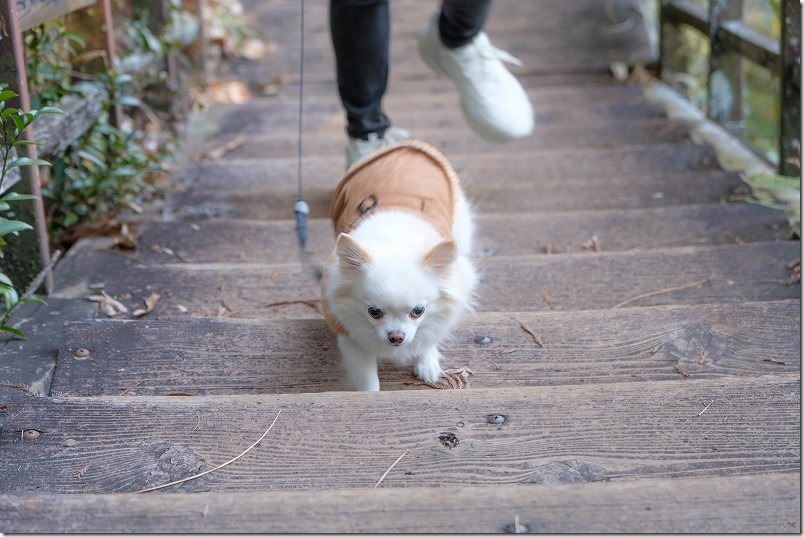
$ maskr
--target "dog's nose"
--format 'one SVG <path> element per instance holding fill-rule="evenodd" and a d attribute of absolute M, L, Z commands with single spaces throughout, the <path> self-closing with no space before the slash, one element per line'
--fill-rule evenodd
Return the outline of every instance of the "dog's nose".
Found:
<path fill-rule="evenodd" d="M 397 346 L 402 344 L 405 338 L 405 333 L 401 331 L 390 331 L 387 336 L 389 341 L 392 345 Z"/>

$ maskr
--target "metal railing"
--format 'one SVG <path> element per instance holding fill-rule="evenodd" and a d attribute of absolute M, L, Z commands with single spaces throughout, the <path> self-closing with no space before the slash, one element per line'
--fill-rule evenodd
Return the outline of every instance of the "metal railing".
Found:
<path fill-rule="evenodd" d="M 709 41 L 709 48 L 706 107 L 708 117 L 742 138 L 745 79 L 742 60 L 745 59 L 769 70 L 779 77 L 778 160 L 778 173 L 796 176 L 800 173 L 801 130 L 800 56 L 801 50 L 801 5 L 798 0 L 781 0 L 781 35 L 778 41 L 748 26 L 742 19 L 745 0 L 708 0 L 708 10 L 689 0 L 660 0 L 661 67 L 663 79 L 670 70 L 664 50 L 669 31 L 681 25 L 687 25 L 697 30 Z"/>

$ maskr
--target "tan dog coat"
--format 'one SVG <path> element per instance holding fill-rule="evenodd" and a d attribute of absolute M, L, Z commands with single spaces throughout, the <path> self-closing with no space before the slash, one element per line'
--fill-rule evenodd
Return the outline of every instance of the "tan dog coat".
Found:
<path fill-rule="evenodd" d="M 459 189 L 458 177 L 451 165 L 442 154 L 429 144 L 414 139 L 395 144 L 370 155 L 349 169 L 336 187 L 331 204 L 330 215 L 333 220 L 336 238 L 340 233 L 348 233 L 358 226 L 363 219 L 378 211 L 389 210 L 402 210 L 418 215 L 430 223 L 446 239 L 452 238 L 452 226 Z M 346 329 L 332 315 L 325 298 L 323 302 L 324 316 L 330 329 L 337 334 L 346 334 Z M 334 261 L 334 253 L 326 264 L 321 287 L 326 290 L 327 280 L 327 269 Z"/>

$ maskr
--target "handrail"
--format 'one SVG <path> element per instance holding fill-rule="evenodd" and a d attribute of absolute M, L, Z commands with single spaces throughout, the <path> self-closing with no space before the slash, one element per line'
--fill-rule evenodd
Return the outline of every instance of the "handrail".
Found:
<path fill-rule="evenodd" d="M 741 74 L 728 71 L 735 66 L 727 65 L 726 53 L 734 53 L 778 74 L 781 80 L 779 155 L 778 171 L 787 175 L 798 175 L 800 171 L 800 94 L 801 6 L 798 0 L 782 0 L 782 35 L 779 41 L 758 32 L 741 21 L 742 0 L 710 0 L 708 11 L 687 0 L 661 0 L 661 37 L 665 38 L 664 25 L 668 23 L 674 26 L 683 24 L 692 27 L 710 39 L 711 48 L 708 90 L 708 116 L 733 131 L 738 130 L 741 123 Z M 738 85 L 731 88 L 735 93 L 729 100 L 730 110 L 723 110 L 723 99 L 713 87 L 718 88 L 723 86 L 725 76 L 728 83 Z"/>
<path fill-rule="evenodd" d="M 51 20 L 95 4 L 95 0 L 16 0 L 20 31 L 25 31 Z"/>

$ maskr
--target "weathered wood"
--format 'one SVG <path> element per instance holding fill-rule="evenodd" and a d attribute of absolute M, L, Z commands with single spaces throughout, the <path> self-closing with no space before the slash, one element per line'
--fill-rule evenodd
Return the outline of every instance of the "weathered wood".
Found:
<path fill-rule="evenodd" d="M 22 31 L 32 28 L 53 19 L 86 7 L 95 4 L 96 0 L 7 0 L 10 1 L 16 1 Z"/>
<path fill-rule="evenodd" d="M 789 284 L 789 263 L 797 258 L 800 250 L 799 242 L 783 242 L 701 247 L 662 248 L 648 251 L 602 252 L 587 255 L 567 254 L 516 256 L 498 256 L 480 259 L 479 311 L 527 311 L 607 309 L 632 298 L 706 280 L 702 285 L 646 297 L 628 304 L 629 307 L 671 304 L 722 303 L 792 299 L 800 298 L 800 287 Z M 193 315 L 217 315 L 221 311 L 227 315 L 255 318 L 308 318 L 319 315 L 315 307 L 304 303 L 320 299 L 320 286 L 312 268 L 304 270 L 299 263 L 269 265 L 248 263 L 174 264 L 158 266 L 133 266 L 120 270 L 110 267 L 105 276 L 105 290 L 115 296 L 127 293 L 126 304 L 142 308 L 142 300 L 153 292 L 161 295 L 154 316 L 177 315 L 183 307 Z M 272 304 L 290 302 L 286 307 Z"/>
<path fill-rule="evenodd" d="M 784 239 L 787 235 L 787 219 L 782 211 L 751 204 L 708 204 L 644 209 L 552 212 L 539 214 L 479 214 L 476 219 L 475 253 L 481 256 L 631 250 L 644 250 L 670 246 L 738 243 Z M 177 254 L 185 261 L 196 263 L 233 262 L 285 263 L 298 261 L 300 257 L 294 220 L 261 220 L 211 219 L 179 222 L 151 222 L 143 224 L 138 231 L 140 243 L 135 257 L 145 264 L 175 263 Z M 309 223 L 308 255 L 315 261 L 323 262 L 334 248 L 334 234 L 329 219 L 311 219 Z M 78 262 L 90 261 L 86 256 L 72 257 Z"/>
<path fill-rule="evenodd" d="M 618 209 L 718 202 L 746 184 L 737 173 L 694 169 L 699 165 L 711 165 L 706 149 L 694 149 L 676 154 L 662 144 L 640 148 L 605 150 L 528 152 L 502 159 L 490 154 L 455 157 L 453 162 L 464 183 L 465 189 L 479 211 L 503 213 L 593 209 Z M 293 206 L 298 196 L 295 159 L 277 159 L 195 163 L 183 171 L 189 186 L 186 190 L 167 195 L 166 218 L 208 218 L 285 219 L 293 217 Z M 310 207 L 311 218 L 328 218 L 332 191 L 342 176 L 343 155 L 334 158 L 305 159 L 303 194 Z M 504 182 L 488 179 L 503 176 L 510 178 Z M 685 157 L 697 158 L 701 160 L 684 162 Z M 236 183 L 230 180 L 231 175 L 237 177 Z"/>
<path fill-rule="evenodd" d="M 236 491 L 310 488 L 370 488 L 401 453 L 409 452 L 383 481 L 383 487 L 447 487 L 536 483 L 549 484 L 654 478 L 713 477 L 799 472 L 800 465 L 800 383 L 798 374 L 744 378 L 485 390 L 417 391 L 367 393 L 353 392 L 261 396 L 38 398 L 23 397 L 10 403 L 4 430 L 0 436 L 0 490 L 5 493 L 109 493 L 130 492 L 194 475 L 231 459 L 257 440 L 281 410 L 278 420 L 264 441 L 244 458 L 226 468 L 170 488 L 166 492 Z M 35 438 L 23 439 L 22 431 L 39 431 Z M 503 424 L 492 424 L 488 416 L 503 416 Z"/>
<path fill-rule="evenodd" d="M 506 155 L 536 148 L 543 150 L 582 146 L 590 148 L 598 148 L 684 141 L 689 130 L 681 123 L 652 118 L 627 120 L 628 125 L 591 121 L 583 124 L 567 123 L 541 125 L 528 139 L 497 146 L 490 145 L 475 134 L 452 124 L 427 128 L 415 128 L 415 137 L 429 142 L 448 154 L 458 150 Z M 234 133 L 208 139 L 195 156 L 202 158 L 215 155 L 226 147 L 233 147 L 224 155 L 230 159 L 286 158 L 297 154 L 296 140 L 287 133 L 293 128 L 289 125 L 285 128 L 278 128 L 247 135 Z M 346 144 L 345 136 L 339 127 L 324 131 L 312 129 L 303 135 L 303 151 L 305 155 L 332 153 L 333 148 L 343 148 Z"/>
<path fill-rule="evenodd" d="M 472 388 L 484 388 L 672 380 L 682 379 L 676 365 L 694 380 L 800 371 L 800 301 L 619 309 L 610 311 L 531 313 L 485 313 L 465 322 L 443 349 L 443 369 L 469 367 L 473 374 L 469 379 Z M 335 391 L 342 389 L 340 359 L 335 339 L 322 320 L 266 321 L 239 319 L 205 318 L 145 318 L 134 321 L 94 321 L 66 323 L 61 341 L 57 370 L 52 386 L 53 392 L 83 396 L 106 395 L 167 395 L 173 393 L 209 395 Z M 431 389 L 415 383 L 412 368 L 385 364 L 379 369 L 382 390 Z M 520 326 L 521 322 L 538 333 L 545 346 L 540 348 Z M 492 338 L 487 346 L 475 342 L 480 335 Z M 89 355 L 77 354 L 77 349 L 88 349 Z"/>
<path fill-rule="evenodd" d="M 0 336 L 0 348 L 2 348 L 2 360 L 0 360 L 0 380 L 15 385 L 23 385 L 32 392 L 41 396 L 49 394 L 58 351 L 63 342 L 62 335 L 62 327 L 68 321 L 77 321 L 91 319 L 97 308 L 93 303 L 51 298 L 47 298 L 47 306 L 34 303 L 21 305 L 10 320 L 9 325 L 24 331 L 27 339 L 13 338 L 6 336 Z M 0 389 L 0 405 L 22 392 L 19 387 L 3 385 Z M 5 415 L 0 411 L 0 428 Z"/>
<path fill-rule="evenodd" d="M 48 114 L 37 119 L 36 126 L 36 136 L 40 154 L 48 156 L 58 154 L 62 152 L 90 129 L 96 122 L 103 108 L 103 101 L 107 98 L 106 91 L 100 86 L 96 84 L 85 83 L 80 95 L 70 94 L 62 98 L 56 105 L 64 111 L 66 115 Z"/>
<path fill-rule="evenodd" d="M 427 488 L 360 490 L 269 491 L 159 495 L 42 495 L 28 496 L 0 495 L 0 518 L 5 521 L 0 529 L 12 533 L 119 533 L 428 533 L 511 533 L 517 517 L 523 533 L 792 533 L 800 531 L 800 474 L 794 473 L 718 478 L 589 483 L 581 487 L 570 485 L 516 485 L 491 487 Z"/>

